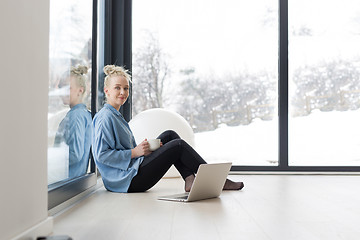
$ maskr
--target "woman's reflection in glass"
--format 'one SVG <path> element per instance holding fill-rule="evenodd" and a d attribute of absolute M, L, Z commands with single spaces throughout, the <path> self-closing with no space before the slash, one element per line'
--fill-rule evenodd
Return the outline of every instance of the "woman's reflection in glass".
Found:
<path fill-rule="evenodd" d="M 60 88 L 68 88 L 67 93 L 69 93 L 62 96 L 63 104 L 71 106 L 69 111 L 59 125 L 59 127 L 55 137 L 54 145 L 59 147 L 66 143 L 69 149 L 69 178 L 80 176 L 86 173 L 88 167 L 91 141 L 91 124 L 92 120 L 91 115 L 83 101 L 86 94 L 87 73 L 88 69 L 86 66 L 81 65 L 77 67 L 72 67 L 70 71 L 65 74 L 59 85 Z"/>

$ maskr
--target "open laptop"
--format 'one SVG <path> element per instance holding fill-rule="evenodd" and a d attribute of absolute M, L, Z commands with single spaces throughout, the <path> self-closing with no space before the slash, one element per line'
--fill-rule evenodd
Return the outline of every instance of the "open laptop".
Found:
<path fill-rule="evenodd" d="M 205 164 L 200 165 L 194 181 L 191 189 L 189 193 L 185 193 L 166 196 L 159 197 L 158 200 L 164 200 L 185 202 L 189 202 L 218 197 L 221 193 L 224 185 L 232 164 L 231 162 L 227 163 Z"/>

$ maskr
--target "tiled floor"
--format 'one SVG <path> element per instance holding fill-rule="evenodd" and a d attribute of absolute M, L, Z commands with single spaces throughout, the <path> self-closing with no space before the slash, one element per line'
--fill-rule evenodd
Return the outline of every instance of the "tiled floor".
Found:
<path fill-rule="evenodd" d="M 219 198 L 190 203 L 181 203 L 156 200 L 157 196 L 183 192 L 183 182 L 180 178 L 174 179 L 164 179 L 152 189 L 145 193 L 121 194 L 108 192 L 102 187 L 89 197 L 69 210 L 55 217 L 54 235 L 69 234 L 74 240 L 109 239 L 204 239 L 289 240 L 328 240 L 337 239 L 356 240 L 360 239 L 360 176 L 274 175 L 230 175 L 231 179 L 245 181 L 245 188 L 241 191 L 224 191 Z"/>

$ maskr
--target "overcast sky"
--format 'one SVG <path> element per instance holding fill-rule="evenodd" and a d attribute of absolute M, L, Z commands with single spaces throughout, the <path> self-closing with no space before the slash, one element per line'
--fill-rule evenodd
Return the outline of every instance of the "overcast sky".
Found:
<path fill-rule="evenodd" d="M 278 0 L 254 0 L 250 1 L 240 0 L 184 0 L 180 1 L 170 0 L 133 0 L 133 45 L 135 50 L 143 41 L 142 30 L 147 29 L 157 34 L 163 50 L 171 55 L 173 63 L 179 68 L 196 67 L 198 72 L 205 73 L 212 71 L 220 75 L 226 72 L 234 73 L 245 70 L 252 71 L 264 70 L 277 71 L 278 39 L 277 17 L 278 11 Z M 292 65 L 297 66 L 303 64 L 309 64 L 335 57 L 352 57 L 360 54 L 360 5 L 358 0 L 289 0 L 289 30 L 290 46 L 289 51 Z M 306 27 L 312 29 L 312 37 L 291 37 L 292 29 Z"/>

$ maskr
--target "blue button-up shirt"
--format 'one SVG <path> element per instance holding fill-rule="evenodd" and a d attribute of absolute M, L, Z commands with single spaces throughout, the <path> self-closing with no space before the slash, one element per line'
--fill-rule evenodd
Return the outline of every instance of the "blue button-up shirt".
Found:
<path fill-rule="evenodd" d="M 64 143 L 69 146 L 69 176 L 70 178 L 79 176 L 85 174 L 87 170 L 89 161 L 90 150 L 91 144 L 92 122 L 91 113 L 87 109 L 85 104 L 77 104 L 67 113 L 65 117 L 61 122 L 58 129 L 55 139 L 55 145 L 60 147 L 62 143 Z"/>
<path fill-rule="evenodd" d="M 110 105 L 106 103 L 103 108 L 96 114 L 93 120 L 93 132 L 92 151 L 95 162 L 101 174 L 104 185 L 109 191 L 120 192 L 127 192 L 133 177 L 137 174 L 139 166 L 145 157 L 131 158 L 131 149 L 137 146 L 132 132 L 128 124 L 123 117 L 120 112 Z"/>

